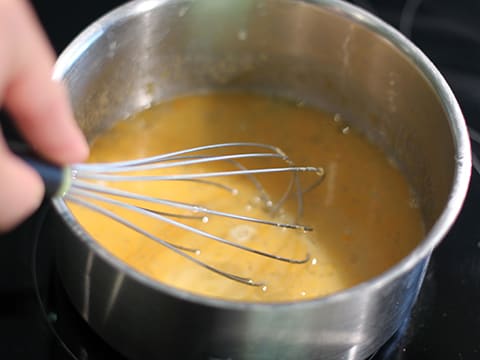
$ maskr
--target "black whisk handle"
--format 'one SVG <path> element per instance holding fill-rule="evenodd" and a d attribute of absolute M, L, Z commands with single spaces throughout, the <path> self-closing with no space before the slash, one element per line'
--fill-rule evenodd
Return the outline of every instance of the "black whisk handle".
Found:
<path fill-rule="evenodd" d="M 7 143 L 12 152 L 23 160 L 39 174 L 44 184 L 45 190 L 45 196 L 50 197 L 61 196 L 60 192 L 64 184 L 64 175 L 65 169 L 41 158 L 37 155 L 32 150 L 28 145 L 22 142 L 13 140 L 7 140 Z"/>

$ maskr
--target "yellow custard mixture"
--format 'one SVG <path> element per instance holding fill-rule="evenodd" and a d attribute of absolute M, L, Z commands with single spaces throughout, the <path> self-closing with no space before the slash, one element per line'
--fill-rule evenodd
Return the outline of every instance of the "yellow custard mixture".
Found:
<path fill-rule="evenodd" d="M 333 115 L 299 104 L 263 96 L 234 93 L 189 96 L 158 104 L 116 124 L 92 142 L 89 162 L 106 162 L 145 157 L 214 143 L 237 142 L 255 142 L 275 145 L 282 149 L 295 164 L 323 167 L 326 173 L 323 183 L 303 195 L 303 208 L 299 217 L 297 197 L 291 195 L 273 220 L 285 222 L 297 222 L 314 227 L 312 233 L 230 220 L 215 216 L 203 216 L 203 220 L 172 218 L 177 221 L 249 247 L 295 259 L 310 258 L 306 264 L 289 264 L 242 251 L 206 238 L 167 223 L 109 205 L 104 206 L 160 238 L 171 243 L 199 250 L 188 254 L 217 268 L 264 283 L 262 287 L 249 286 L 228 279 L 203 268 L 144 236 L 104 216 L 75 204 L 68 204 L 86 231 L 112 254 L 146 275 L 171 286 L 195 293 L 223 299 L 262 302 L 292 301 L 323 296 L 352 286 L 379 274 L 408 254 L 425 235 L 421 217 L 406 181 L 400 172 L 382 152 Z M 184 202 L 249 216 L 269 218 L 255 186 L 245 177 L 212 179 L 226 185 L 235 192 L 204 183 L 180 181 L 113 183 L 103 184 L 154 197 Z M 258 177 L 274 203 L 281 197 L 291 178 L 287 173 Z M 239 168 L 234 164 L 222 162 L 185 168 L 165 169 L 162 174 L 185 174 Z M 285 162 L 274 160 L 238 161 L 248 168 L 285 166 Z M 299 178 L 304 189 L 316 179 L 315 175 L 301 174 Z M 159 205 L 153 210 L 186 214 L 185 210 L 175 210 Z M 152 207 L 138 202 L 139 206 Z"/>

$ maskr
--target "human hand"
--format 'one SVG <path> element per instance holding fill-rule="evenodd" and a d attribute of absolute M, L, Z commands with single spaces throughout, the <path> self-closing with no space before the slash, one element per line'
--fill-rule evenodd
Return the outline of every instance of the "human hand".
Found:
<path fill-rule="evenodd" d="M 64 87 L 51 79 L 55 55 L 30 6 L 25 0 L 0 0 L 0 105 L 5 107 L 15 121 L 16 126 L 33 149 L 48 160 L 60 165 L 82 161 L 88 156 L 88 147 L 74 119 Z M 9 151 L 4 138 L 0 135 L 0 233 L 11 229 L 28 216 L 38 207 L 42 200 L 44 192 L 43 184 L 38 174 L 24 162 Z"/>

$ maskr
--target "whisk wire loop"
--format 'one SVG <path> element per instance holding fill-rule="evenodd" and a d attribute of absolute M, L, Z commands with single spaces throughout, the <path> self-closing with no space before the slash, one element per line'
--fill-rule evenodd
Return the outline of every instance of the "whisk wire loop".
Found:
<path fill-rule="evenodd" d="M 297 205 L 297 218 L 303 214 L 303 196 L 306 192 L 301 186 L 299 174 L 308 172 L 317 175 L 318 179 L 307 188 L 309 192 L 321 183 L 325 175 L 322 167 L 306 166 L 296 166 L 282 150 L 272 145 L 246 142 L 234 142 L 195 147 L 141 159 L 107 163 L 76 164 L 71 169 L 72 185 L 64 196 L 65 200 L 72 202 L 108 217 L 158 243 L 200 266 L 226 278 L 251 286 L 266 286 L 265 282 L 237 275 L 220 269 L 199 259 L 200 250 L 174 244 L 158 237 L 106 208 L 108 204 L 141 214 L 211 240 L 248 252 L 275 260 L 293 264 L 303 264 L 309 261 L 310 256 L 307 252 L 304 258 L 298 259 L 281 256 L 249 247 L 186 224 L 174 219 L 194 219 L 202 221 L 209 216 L 214 216 L 305 232 L 314 230 L 310 227 L 298 223 L 298 219 L 294 223 L 286 223 L 272 220 L 293 192 Z M 223 183 L 218 179 L 234 176 L 243 176 L 249 179 L 255 188 L 272 219 L 256 218 L 209 208 L 205 206 L 144 195 L 101 185 L 97 181 L 114 182 L 153 181 L 190 181 L 205 185 L 216 186 L 235 195 L 237 190 Z M 287 173 L 292 174 L 285 190 L 275 204 L 256 175 Z M 171 168 L 182 168 L 183 173 L 189 166 L 223 162 L 233 164 L 234 170 L 194 172 L 173 174 L 158 174 L 159 170 Z M 240 161 L 244 159 L 284 161 L 285 166 L 254 168 L 247 168 Z M 218 154 L 218 150 L 236 149 L 249 149 L 243 153 Z M 154 205 L 166 206 L 167 210 L 158 211 Z M 266 150 L 268 152 L 252 152 L 251 148 Z M 148 205 L 134 205 L 131 200 Z M 210 150 L 215 150 L 214 154 L 204 154 Z M 153 174 L 144 173 L 155 170 Z"/>

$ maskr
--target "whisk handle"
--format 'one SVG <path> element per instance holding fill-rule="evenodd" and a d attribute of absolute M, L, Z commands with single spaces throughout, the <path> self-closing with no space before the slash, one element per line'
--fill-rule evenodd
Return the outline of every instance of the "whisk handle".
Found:
<path fill-rule="evenodd" d="M 12 152 L 22 159 L 36 171 L 40 176 L 44 184 L 45 190 L 45 195 L 48 197 L 53 197 L 62 196 L 64 192 L 68 189 L 69 185 L 70 172 L 68 168 L 63 168 L 47 161 L 36 155 L 28 145 L 23 142 L 8 140 L 7 143 Z"/>

